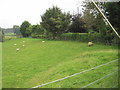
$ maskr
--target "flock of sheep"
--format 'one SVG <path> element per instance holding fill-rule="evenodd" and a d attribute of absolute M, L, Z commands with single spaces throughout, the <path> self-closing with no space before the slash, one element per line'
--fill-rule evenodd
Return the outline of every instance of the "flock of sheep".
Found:
<path fill-rule="evenodd" d="M 16 48 L 16 51 L 19 51 L 20 49 L 21 48 Z M 23 44 L 22 47 L 26 46 Z M 17 44 L 14 44 L 15 47 Z M 24 44 L 25 41 L 23 41 Z"/>
<path fill-rule="evenodd" d="M 16 48 L 17 53 L 20 49 L 21 48 Z M 23 47 L 25 47 L 24 43 L 22 46 Z M 45 41 L 42 41 L 43 44 Z M 17 44 L 14 44 L 15 47 Z M 23 43 L 25 42 L 24 40 Z"/>
<path fill-rule="evenodd" d="M 88 42 L 88 46 L 93 46 L 93 42 Z M 20 49 L 21 48 L 16 48 L 17 53 Z M 24 43 L 22 46 L 23 47 L 25 47 Z M 42 41 L 43 44 L 45 41 Z M 17 44 L 14 44 L 15 47 Z M 24 40 L 23 43 L 25 42 Z"/>

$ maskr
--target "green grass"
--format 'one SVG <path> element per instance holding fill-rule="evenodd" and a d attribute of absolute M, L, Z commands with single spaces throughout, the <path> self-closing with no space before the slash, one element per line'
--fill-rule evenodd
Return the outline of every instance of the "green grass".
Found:
<path fill-rule="evenodd" d="M 101 44 L 96 44 L 95 43 L 93 47 L 88 47 L 86 43 L 71 41 L 55 41 L 45 40 L 46 42 L 44 43 L 40 42 L 44 39 L 31 39 L 24 38 L 20 39 L 16 39 L 4 42 L 3 45 L 3 74 L 3 78 L 2 76 L 3 82 L 3 88 L 29 88 L 42 84 L 71 75 L 87 69 L 91 68 L 118 58 L 118 50 L 117 46 L 106 46 Z M 42 88 L 80 88 L 104 76 L 118 69 L 118 62 L 115 62 L 110 64 L 88 72 L 63 80 L 52 84 L 41 87 Z M 111 88 L 113 85 L 118 84 L 117 76 L 118 75 L 114 74 L 98 82 L 93 85 L 89 86 L 91 88 Z M 20 51 L 16 52 L 16 48 L 20 48 Z M 25 47 L 21 47 L 24 43 Z M 16 46 L 12 45 L 16 43 L 17 44 Z M 21 42 L 24 41 L 26 42 Z"/>
<path fill-rule="evenodd" d="M 2 43 L 0 41 L 0 90 L 2 87 Z"/>

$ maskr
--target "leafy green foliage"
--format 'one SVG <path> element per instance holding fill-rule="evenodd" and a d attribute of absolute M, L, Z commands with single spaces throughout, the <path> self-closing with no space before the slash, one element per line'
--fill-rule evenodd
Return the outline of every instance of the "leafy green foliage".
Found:
<path fill-rule="evenodd" d="M 87 30 L 89 33 L 92 29 L 93 31 L 93 28 L 95 24 L 95 18 L 93 14 L 89 12 L 91 11 L 89 10 L 84 10 L 84 14 L 82 18 L 84 22 L 84 26 Z"/>
<path fill-rule="evenodd" d="M 104 40 L 102 41 L 108 44 L 110 44 L 114 41 L 112 40 L 117 40 L 117 39 L 113 33 L 110 28 L 106 23 L 106 22 L 97 10 L 93 5 L 92 3 L 88 2 L 86 2 L 84 6 L 85 8 L 83 17 L 85 22 L 85 26 L 89 31 L 89 33 L 93 32 L 97 33 L 96 32 L 100 34 L 101 40 L 99 41 Z M 104 9 L 108 7 L 105 7 L 110 5 L 108 5 L 102 2 L 98 2 L 96 3 L 99 8 L 100 8 L 103 13 L 107 13 L 106 12 L 107 9 Z M 114 11 L 112 14 L 115 15 Z M 111 7 L 111 4 L 110 6 Z"/>
<path fill-rule="evenodd" d="M 45 33 L 45 29 L 41 26 L 43 25 L 40 25 L 36 24 L 38 25 L 33 25 L 32 28 L 32 34 L 39 35 L 41 35 Z"/>
<path fill-rule="evenodd" d="M 93 31 L 98 32 L 102 34 L 106 32 L 106 24 L 103 19 L 103 18 L 97 10 L 96 7 L 95 8 L 93 4 L 89 2 L 85 2 L 84 8 L 85 7 L 83 18 L 85 22 L 85 26 L 89 31 L 89 32 Z M 102 2 L 98 2 L 96 3 L 99 8 L 103 9 L 103 3 Z"/>
<path fill-rule="evenodd" d="M 77 15 L 73 15 L 72 20 L 72 22 L 70 26 L 69 27 L 69 32 L 71 32 L 78 33 L 76 32 L 80 33 L 84 33 L 87 32 L 84 26 L 85 23 L 84 22 L 82 18 L 81 14 L 75 14 Z"/>
<path fill-rule="evenodd" d="M 28 25 L 30 26 L 26 28 L 26 32 L 25 32 L 27 36 L 30 36 L 32 32 L 32 27 L 33 29 L 32 25 Z"/>
<path fill-rule="evenodd" d="M 26 29 L 31 25 L 28 21 L 24 21 L 20 27 L 20 30 L 23 36 L 24 37 L 25 37 L 29 36 L 30 32 Z"/>
<path fill-rule="evenodd" d="M 114 34 L 112 35 L 108 35 L 108 34 L 103 37 L 105 38 L 102 37 L 104 36 L 99 33 L 97 32 L 91 32 L 89 33 L 65 33 L 60 36 L 59 40 L 70 40 L 77 41 L 86 42 L 93 41 L 95 43 L 101 43 L 107 45 L 117 45 L 119 43 L 117 38 L 113 38 L 110 36 L 114 36 Z"/>
<path fill-rule="evenodd" d="M 40 35 L 44 35 L 45 31 L 45 30 L 42 26 L 37 24 L 38 25 L 30 25 L 26 30 L 26 31 L 27 36 L 30 36 L 35 37 Z"/>
<path fill-rule="evenodd" d="M 68 25 L 70 22 L 70 14 L 69 13 L 65 14 L 67 13 L 62 13 L 62 11 L 56 6 L 57 7 L 53 6 L 54 7 L 50 8 L 47 10 L 46 11 L 41 17 L 42 19 L 41 25 L 46 29 L 49 34 L 52 34 L 52 37 L 55 38 L 56 38 L 56 36 L 60 35 L 66 30 Z"/>
<path fill-rule="evenodd" d="M 104 6 L 106 13 L 106 15 L 111 23 L 116 29 L 119 34 L 120 34 L 120 2 L 106 2 Z"/>

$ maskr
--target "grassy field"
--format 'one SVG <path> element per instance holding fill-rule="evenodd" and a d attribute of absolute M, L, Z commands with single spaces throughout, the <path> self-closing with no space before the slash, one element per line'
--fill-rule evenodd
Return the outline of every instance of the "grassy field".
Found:
<path fill-rule="evenodd" d="M 51 41 L 45 40 L 45 43 L 41 43 L 43 39 L 31 39 L 24 38 L 20 39 L 16 39 L 4 42 L 3 45 L 3 78 L 2 76 L 3 82 L 3 88 L 29 88 L 42 84 L 47 83 L 47 82 L 62 78 L 72 74 L 80 72 L 102 64 L 114 60 L 118 58 L 118 50 L 117 46 L 106 46 L 101 44 L 96 44 L 95 43 L 93 47 L 88 47 L 86 43 L 71 41 Z M 103 66 L 99 68 L 67 79 L 51 84 L 41 87 L 42 88 L 80 88 L 100 78 L 109 74 L 118 69 L 118 62 L 113 62 L 113 63 Z M 87 87 L 88 88 L 112 88 L 113 86 L 118 84 L 118 75 L 119 74 L 115 73 L 108 77 L 94 84 Z M 17 53 L 16 48 L 20 48 L 20 49 Z M 25 47 L 21 47 L 24 43 Z M 17 44 L 16 46 L 13 44 Z"/>
<path fill-rule="evenodd" d="M 0 90 L 2 87 L 2 43 L 0 41 Z"/>

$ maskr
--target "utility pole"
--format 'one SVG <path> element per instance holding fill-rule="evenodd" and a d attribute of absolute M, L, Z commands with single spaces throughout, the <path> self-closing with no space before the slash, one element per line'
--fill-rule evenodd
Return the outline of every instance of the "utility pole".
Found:
<path fill-rule="evenodd" d="M 88 0 L 93 3 L 93 4 L 96 8 L 106 21 L 108 24 L 118 37 L 120 40 L 120 36 L 115 29 L 111 24 L 109 21 L 99 8 L 93 0 Z"/>

